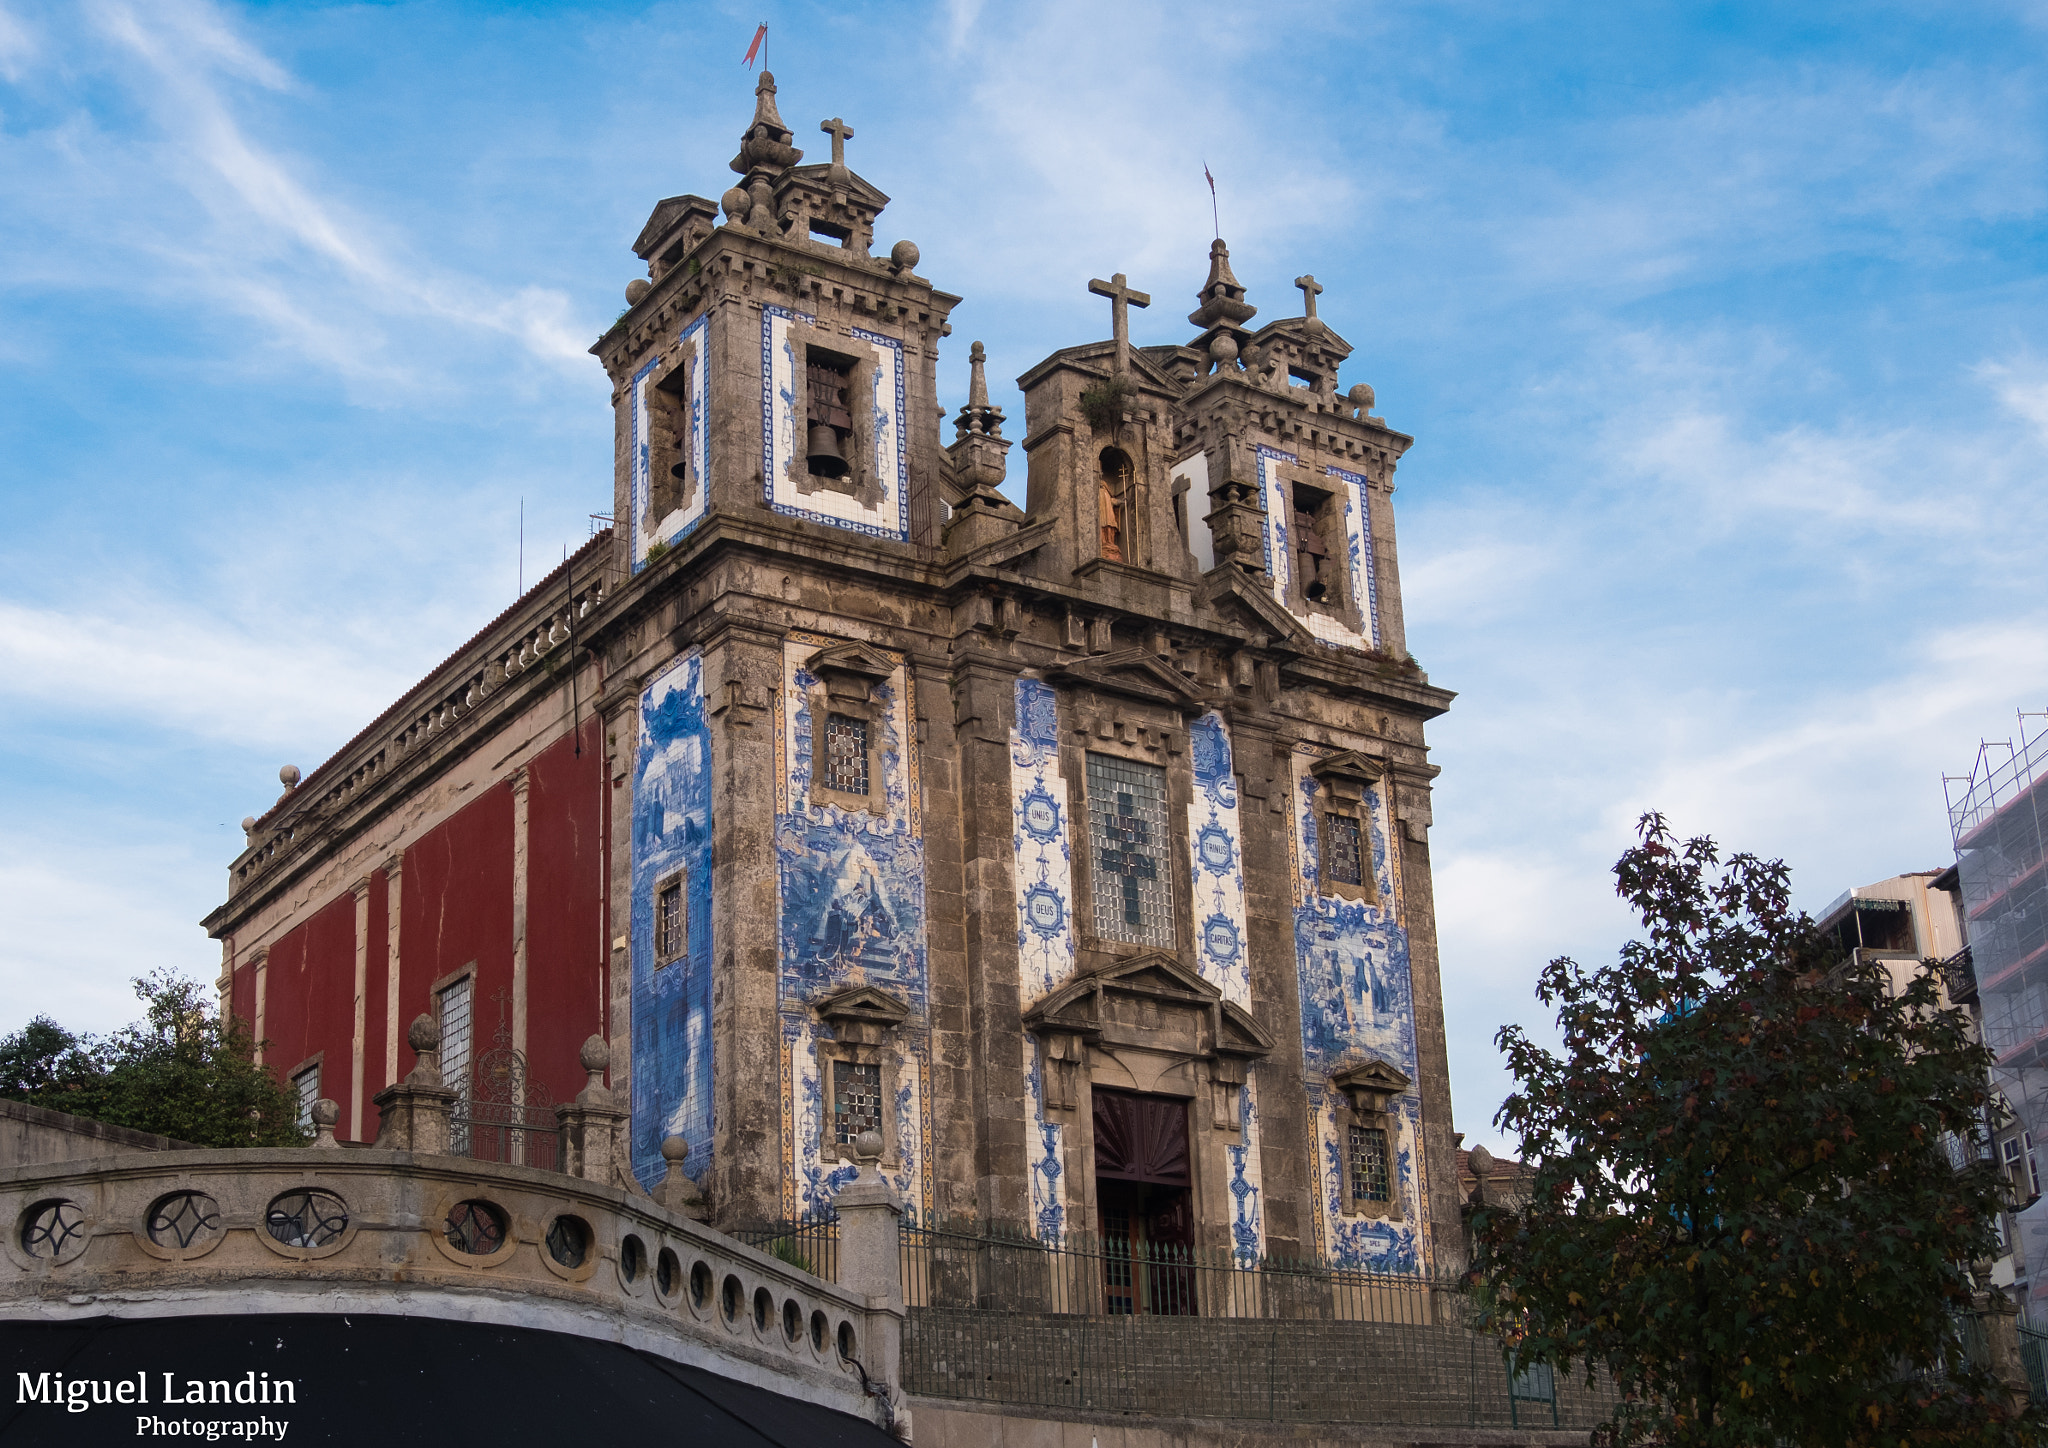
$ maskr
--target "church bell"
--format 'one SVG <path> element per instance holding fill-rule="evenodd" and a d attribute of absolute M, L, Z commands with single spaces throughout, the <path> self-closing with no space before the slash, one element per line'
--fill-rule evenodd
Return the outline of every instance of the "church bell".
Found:
<path fill-rule="evenodd" d="M 807 460 L 808 470 L 814 475 L 835 478 L 845 477 L 850 470 L 841 450 L 837 430 L 827 423 L 814 421 L 808 428 Z"/>

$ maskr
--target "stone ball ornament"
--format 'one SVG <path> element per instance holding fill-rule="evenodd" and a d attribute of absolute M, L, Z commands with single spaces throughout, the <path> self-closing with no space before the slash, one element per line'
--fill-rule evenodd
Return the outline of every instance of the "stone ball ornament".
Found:
<path fill-rule="evenodd" d="M 1352 386 L 1347 395 L 1349 400 L 1357 409 L 1360 415 L 1369 411 L 1376 402 L 1374 390 L 1370 385 L 1362 382 Z"/>
<path fill-rule="evenodd" d="M 743 219 L 751 203 L 748 193 L 741 187 L 735 186 L 726 190 L 721 197 L 721 207 L 728 221 L 738 222 Z"/>
<path fill-rule="evenodd" d="M 1227 333 L 1219 333 L 1209 344 L 1208 355 L 1218 366 L 1227 366 L 1235 362 L 1239 355 L 1239 348 L 1236 340 Z"/>
<path fill-rule="evenodd" d="M 624 295 L 629 306 L 636 306 L 650 293 L 651 285 L 647 279 L 635 277 L 627 282 Z"/>
<path fill-rule="evenodd" d="M 856 1157 L 863 1163 L 873 1163 L 879 1161 L 882 1154 L 883 1144 L 880 1132 L 871 1129 L 858 1134 L 854 1143 Z"/>
<path fill-rule="evenodd" d="M 913 271 L 921 257 L 920 249 L 912 242 L 906 239 L 897 242 L 892 248 L 890 255 L 893 266 L 901 271 Z"/>
<path fill-rule="evenodd" d="M 678 1164 L 686 1160 L 690 1145 L 685 1137 L 680 1135 L 671 1135 L 664 1138 L 660 1145 L 660 1153 L 666 1163 Z"/>
<path fill-rule="evenodd" d="M 1468 1169 L 1476 1180 L 1484 1181 L 1492 1175 L 1494 1167 L 1494 1159 L 1488 1149 L 1481 1145 L 1476 1145 L 1470 1151 L 1468 1157 Z"/>
<path fill-rule="evenodd" d="M 279 780 L 288 790 L 297 787 L 302 777 L 299 766 L 288 764 L 282 767 L 279 772 Z"/>

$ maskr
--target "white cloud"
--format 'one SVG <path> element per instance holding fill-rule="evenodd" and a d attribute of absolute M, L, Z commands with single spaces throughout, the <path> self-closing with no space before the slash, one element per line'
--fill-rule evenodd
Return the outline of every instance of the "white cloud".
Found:
<path fill-rule="evenodd" d="M 4 8 L 0 8 L 0 78 L 16 83 L 26 74 L 28 65 L 36 56 L 38 48 L 35 38 L 24 21 Z"/>

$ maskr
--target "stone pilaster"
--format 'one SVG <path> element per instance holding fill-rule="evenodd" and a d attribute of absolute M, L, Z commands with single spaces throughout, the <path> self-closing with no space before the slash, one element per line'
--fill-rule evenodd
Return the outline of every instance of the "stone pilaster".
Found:
<path fill-rule="evenodd" d="M 354 976 L 352 1046 L 347 1116 L 349 1138 L 360 1140 L 361 1135 L 366 1046 L 365 1034 L 368 948 L 369 944 L 369 900 L 372 883 L 366 874 L 350 886 L 354 901 Z"/>

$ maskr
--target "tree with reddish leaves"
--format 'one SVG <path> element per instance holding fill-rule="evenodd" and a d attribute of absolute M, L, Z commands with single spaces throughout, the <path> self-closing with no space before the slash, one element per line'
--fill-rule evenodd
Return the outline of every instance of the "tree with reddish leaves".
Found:
<path fill-rule="evenodd" d="M 1522 1362 L 1610 1372 L 1624 1399 L 1610 1430 L 1614 1442 L 1740 1448 L 1768 1445 L 2018 1444 L 2044 1442 L 2043 1423 L 1965 1352 L 1978 1292 L 1971 1265 L 1993 1258 L 2002 1180 L 1979 1154 L 1988 1053 L 1972 1042 L 1967 1016 L 1942 1006 L 1930 971 L 1895 996 L 1883 971 L 1843 960 L 1792 907 L 1784 864 L 1720 851 L 1709 838 L 1678 842 L 1654 813 L 1614 869 L 1618 888 L 1644 926 L 1611 966 L 1589 969 L 1559 957 L 1541 973 L 1537 998 L 1557 1010 L 1563 1051 L 1554 1054 L 1511 1025 L 1496 1037 L 1519 1084 L 1495 1120 L 1518 1139 L 1533 1176 L 1527 1203 L 1474 1212 L 1476 1296 Z M 1944 1138 L 1969 1142 L 1970 1166 L 1952 1169 Z"/>

